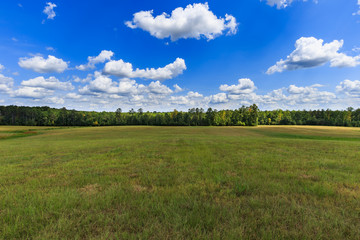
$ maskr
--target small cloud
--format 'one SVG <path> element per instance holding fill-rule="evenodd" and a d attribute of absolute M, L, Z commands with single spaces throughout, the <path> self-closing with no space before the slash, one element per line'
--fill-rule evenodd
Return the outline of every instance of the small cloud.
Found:
<path fill-rule="evenodd" d="M 91 81 L 93 76 L 93 74 L 88 74 L 86 78 L 83 78 L 83 79 L 79 77 L 74 75 L 73 77 L 73 81 L 79 83 L 87 83 Z"/>
<path fill-rule="evenodd" d="M 47 59 L 45 59 L 41 56 L 35 56 L 31 58 L 20 58 L 18 63 L 20 67 L 27 69 L 29 69 L 39 73 L 47 73 L 54 72 L 61 73 L 67 69 L 68 69 L 68 63 L 62 60 L 51 55 L 49 55 Z"/>
<path fill-rule="evenodd" d="M 107 62 L 104 68 L 103 72 L 104 74 L 113 75 L 118 77 L 135 78 L 139 78 L 155 80 L 160 80 L 160 81 L 174 78 L 179 75 L 183 73 L 186 68 L 185 61 L 181 58 L 177 58 L 174 62 L 169 64 L 164 67 L 155 69 L 155 68 L 138 69 L 138 68 L 134 70 L 132 64 L 122 60 L 114 61 L 114 60 Z"/>
<path fill-rule="evenodd" d="M 360 52 L 360 47 L 355 47 L 351 50 L 354 52 Z"/>
<path fill-rule="evenodd" d="M 359 98 L 360 96 L 360 81 L 356 80 L 353 81 L 349 80 L 344 80 L 337 86 L 336 87 L 337 92 L 344 93 L 349 96 Z"/>
<path fill-rule="evenodd" d="M 290 6 L 294 0 L 266 0 L 267 4 L 271 6 L 276 6 L 278 10 L 279 9 L 283 9 Z M 318 0 L 313 0 L 313 2 L 317 4 L 318 2 Z M 308 0 L 303 0 L 301 1 L 305 2 Z"/>
<path fill-rule="evenodd" d="M 49 102 L 54 103 L 52 104 L 57 104 L 61 105 L 65 103 L 64 99 L 63 99 L 59 97 L 52 97 L 47 99 L 48 101 Z"/>
<path fill-rule="evenodd" d="M 219 89 L 222 91 L 227 92 L 234 95 L 248 94 L 252 93 L 256 89 L 255 85 L 253 81 L 247 78 L 243 78 L 238 80 L 238 84 L 236 85 L 226 85 L 228 84 L 221 85 Z"/>
<path fill-rule="evenodd" d="M 47 2 L 45 7 L 43 11 L 43 13 L 47 15 L 47 19 L 49 19 L 53 20 L 55 18 L 56 14 L 54 10 L 55 7 L 57 7 L 57 5 L 53 3 L 49 2 Z"/>
<path fill-rule="evenodd" d="M 107 61 L 110 61 L 112 57 L 114 54 L 112 51 L 104 50 L 100 52 L 101 53 L 97 56 L 89 56 L 88 59 L 88 63 L 84 65 L 85 64 L 77 66 L 76 65 L 76 69 L 83 71 L 89 70 L 90 69 L 94 69 L 96 64 L 101 63 L 103 63 Z"/>
<path fill-rule="evenodd" d="M 54 51 L 56 50 L 52 47 L 46 47 L 46 50 L 49 51 Z"/>
<path fill-rule="evenodd" d="M 20 3 L 16 4 L 19 6 L 17 7 L 23 8 L 23 5 Z"/>
<path fill-rule="evenodd" d="M 15 42 L 18 42 L 18 39 L 14 37 L 12 37 L 11 40 Z"/>
<path fill-rule="evenodd" d="M 173 84 L 174 90 L 175 88 L 174 92 L 177 93 L 185 90 L 176 84 L 174 86 Z"/>

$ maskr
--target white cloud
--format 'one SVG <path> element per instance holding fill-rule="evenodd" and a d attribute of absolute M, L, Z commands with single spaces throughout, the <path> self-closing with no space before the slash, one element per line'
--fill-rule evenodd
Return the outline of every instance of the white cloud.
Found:
<path fill-rule="evenodd" d="M 114 82 L 110 77 L 104 75 L 99 72 L 95 72 L 94 76 L 96 78 L 83 88 L 79 89 L 79 93 L 84 95 L 88 94 L 89 95 L 94 95 L 103 93 L 110 94 L 123 94 L 127 95 L 131 94 L 135 94 L 140 90 L 144 88 L 144 85 L 140 84 L 137 84 L 135 80 L 133 80 L 125 78 L 121 79 L 118 83 Z"/>
<path fill-rule="evenodd" d="M 74 93 L 68 93 L 68 95 L 67 93 L 65 97 L 71 99 L 80 99 L 81 97 L 81 95 Z"/>
<path fill-rule="evenodd" d="M 51 55 L 50 56 L 49 54 L 47 59 L 45 59 L 41 56 L 34 56 L 30 58 L 20 58 L 18 63 L 20 67 L 27 69 L 32 70 L 39 73 L 49 73 L 54 72 L 61 73 L 65 71 L 68 67 L 68 63 L 62 60 Z"/>
<path fill-rule="evenodd" d="M 268 5 L 272 6 L 276 6 L 279 9 L 288 7 L 292 2 L 292 0 L 266 0 Z"/>
<path fill-rule="evenodd" d="M 189 91 L 186 96 L 170 96 L 169 100 L 168 102 L 173 105 L 175 105 L 175 106 L 171 108 L 177 108 L 176 104 L 177 105 L 179 105 L 184 106 L 188 108 L 195 107 L 205 107 L 209 102 L 209 98 L 207 97 L 205 97 L 201 94 L 197 92 Z"/>
<path fill-rule="evenodd" d="M 79 70 L 85 71 L 84 70 L 94 69 L 96 64 L 99 63 L 104 63 L 105 61 L 109 61 L 114 54 L 112 51 L 103 50 L 99 55 L 95 57 L 89 56 L 88 59 L 88 63 L 84 65 L 80 65 L 75 67 Z"/>
<path fill-rule="evenodd" d="M 123 106 L 127 104 L 132 107 L 137 106 L 141 107 L 148 106 L 162 106 L 170 104 L 170 95 L 174 93 L 169 87 L 163 84 L 159 81 L 154 81 L 147 85 L 139 84 L 134 80 L 126 78 L 123 78 L 118 81 L 113 81 L 109 76 L 103 75 L 99 72 L 95 72 L 94 76 L 95 78 L 87 85 L 79 89 L 79 94 L 83 95 L 87 95 L 91 98 L 109 100 L 111 104 L 115 101 L 121 101 L 121 105 Z M 67 97 L 73 97 L 72 95 Z"/>
<path fill-rule="evenodd" d="M 21 83 L 22 86 L 32 87 L 36 87 L 48 89 L 53 90 L 61 90 L 65 91 L 72 90 L 74 89 L 73 85 L 69 82 L 62 82 L 58 80 L 58 79 L 54 77 L 50 77 L 47 79 L 46 79 L 42 76 L 29 80 L 23 81 Z"/>
<path fill-rule="evenodd" d="M 350 81 L 352 80 L 343 80 L 336 88 L 337 92 L 344 93 L 348 96 L 353 97 L 360 97 L 360 81 L 358 80 Z"/>
<path fill-rule="evenodd" d="M 105 74 L 112 75 L 120 77 L 133 78 L 141 78 L 155 80 L 160 80 L 160 81 L 174 78 L 179 75 L 183 73 L 186 68 L 185 62 L 182 58 L 177 58 L 174 62 L 169 64 L 162 68 L 156 68 L 158 69 L 151 68 L 141 69 L 137 69 L 134 71 L 131 63 L 124 62 L 123 60 L 111 61 L 106 63 L 103 71 Z"/>
<path fill-rule="evenodd" d="M 63 105 L 65 103 L 64 99 L 59 97 L 53 97 L 45 99 L 48 100 L 46 101 L 54 104 Z"/>
<path fill-rule="evenodd" d="M 203 95 L 197 92 L 189 91 L 187 95 L 189 98 L 202 98 L 203 96 Z"/>
<path fill-rule="evenodd" d="M 241 78 L 243 79 L 239 79 L 238 82 L 240 84 L 234 85 L 226 85 L 228 84 L 221 85 L 219 89 L 222 91 L 227 92 L 230 94 L 236 95 L 241 94 L 248 94 L 253 92 L 256 88 L 254 82 L 247 78 Z"/>
<path fill-rule="evenodd" d="M 135 13 L 132 21 L 127 21 L 125 24 L 132 29 L 139 28 L 150 33 L 153 36 L 157 38 L 162 39 L 170 37 L 173 42 L 181 38 L 187 39 L 190 38 L 200 39 L 202 36 L 208 40 L 211 40 L 223 34 L 236 34 L 238 25 L 235 18 L 231 15 L 226 14 L 224 18 L 219 18 L 211 11 L 209 9 L 208 3 L 194 3 L 193 5 L 189 5 L 185 8 L 179 7 L 172 11 L 171 15 L 164 13 L 155 17 L 153 15 L 153 11 L 142 11 Z"/>
<path fill-rule="evenodd" d="M 186 96 L 172 96 L 170 97 L 170 101 L 172 104 L 179 105 L 186 105 L 186 106 L 190 104 L 190 101 L 188 97 Z"/>
<path fill-rule="evenodd" d="M 54 18 L 56 15 L 55 11 L 54 13 L 54 8 L 58 6 L 57 5 L 53 3 L 49 2 L 47 2 L 45 8 L 44 7 L 43 13 L 47 15 L 47 19 L 54 19 Z"/>
<path fill-rule="evenodd" d="M 313 37 L 302 37 L 296 41 L 295 46 L 295 50 L 284 60 L 282 59 L 273 66 L 268 69 L 266 73 L 268 74 L 272 74 L 276 72 L 282 72 L 285 70 L 293 70 L 305 68 L 310 68 L 319 66 L 323 65 L 329 61 L 331 67 L 354 67 L 360 64 L 360 56 L 351 57 L 337 51 L 343 46 L 343 40 L 335 40 L 329 43 L 322 44 L 325 42 L 321 39 L 317 39 Z"/>
<path fill-rule="evenodd" d="M 54 93 L 54 92 L 55 91 L 42 88 L 34 87 L 29 87 L 25 86 L 18 89 L 13 92 L 12 95 L 14 97 L 26 98 L 41 99 L 50 95 Z"/>
<path fill-rule="evenodd" d="M 46 47 L 46 50 L 49 51 L 54 51 L 56 50 L 52 47 Z"/>
<path fill-rule="evenodd" d="M 0 71 L 2 71 L 5 67 L 1 64 L 0 65 Z"/>
<path fill-rule="evenodd" d="M 4 76 L 3 74 L 0 74 L 0 92 L 9 93 L 10 93 L 13 86 L 13 82 L 14 84 L 13 78 Z"/>
<path fill-rule="evenodd" d="M 266 0 L 267 4 L 271 6 L 276 6 L 278 10 L 279 9 L 283 9 L 290 6 L 294 0 Z M 305 2 L 308 0 L 303 0 L 301 1 Z M 314 0 L 315 3 L 317 3 L 317 0 Z"/>
<path fill-rule="evenodd" d="M 183 91 L 183 89 L 179 86 L 176 84 L 174 85 L 173 86 L 175 90 L 173 91 L 176 93 Z"/>
<path fill-rule="evenodd" d="M 171 89 L 166 86 L 162 84 L 158 81 L 154 82 L 151 82 L 148 87 L 148 91 L 153 94 L 166 95 L 171 94 L 173 91 Z"/>
<path fill-rule="evenodd" d="M 211 95 L 210 98 L 210 103 L 218 104 L 219 103 L 225 103 L 229 101 L 229 99 L 227 97 L 226 93 L 217 93 L 219 94 Z"/>
<path fill-rule="evenodd" d="M 333 93 L 325 91 L 321 91 L 318 89 L 322 86 L 315 83 L 315 85 L 303 87 L 299 87 L 291 84 L 288 88 L 284 88 L 275 90 L 263 96 L 259 96 L 258 102 L 263 103 L 266 105 L 276 104 L 279 107 L 287 108 L 290 106 L 292 107 L 296 106 L 300 108 L 304 108 L 308 106 L 320 106 L 320 104 L 329 104 L 336 100 L 336 95 Z"/>
<path fill-rule="evenodd" d="M 91 81 L 93 76 L 93 74 L 88 74 L 86 78 L 81 78 L 77 76 L 73 76 L 73 81 L 79 83 L 87 83 Z"/>

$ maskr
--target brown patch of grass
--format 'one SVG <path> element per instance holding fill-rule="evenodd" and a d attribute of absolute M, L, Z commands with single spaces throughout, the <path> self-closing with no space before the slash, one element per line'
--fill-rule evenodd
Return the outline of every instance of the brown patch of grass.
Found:
<path fill-rule="evenodd" d="M 131 178 L 137 178 L 139 175 L 137 173 L 133 173 L 128 176 Z"/>
<path fill-rule="evenodd" d="M 136 184 L 132 186 L 134 187 L 133 188 L 135 192 L 141 192 L 148 191 L 148 189 L 146 187 Z"/>
<path fill-rule="evenodd" d="M 227 171 L 226 174 L 230 176 L 237 176 L 237 174 L 235 172 L 231 171 Z"/>
<path fill-rule="evenodd" d="M 305 174 L 303 174 L 299 176 L 301 177 L 299 178 L 303 179 L 307 179 L 313 181 L 319 181 L 319 178 L 316 176 L 309 175 Z"/>
<path fill-rule="evenodd" d="M 85 193 L 83 194 L 91 195 L 95 194 L 101 190 L 100 186 L 98 185 L 100 184 L 94 183 L 96 184 L 91 184 L 87 185 L 82 188 L 80 188 L 80 192 Z"/>
<path fill-rule="evenodd" d="M 337 189 L 340 194 L 344 194 L 355 198 L 359 198 L 360 196 L 360 187 L 355 185 L 343 184 L 337 187 L 339 188 Z M 360 208 L 359 209 L 360 211 Z"/>
<path fill-rule="evenodd" d="M 37 132 L 35 131 L 25 131 L 24 134 L 37 134 Z"/>

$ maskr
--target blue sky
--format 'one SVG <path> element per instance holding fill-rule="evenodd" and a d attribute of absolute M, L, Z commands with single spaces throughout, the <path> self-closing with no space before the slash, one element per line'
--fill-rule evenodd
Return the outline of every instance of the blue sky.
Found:
<path fill-rule="evenodd" d="M 360 0 L 298 0 L 186 1 L 112 1 L 108 0 L 70 1 L 24 1 L 2 0 L 0 6 L 0 105 L 7 105 L 46 106 L 72 108 L 82 110 L 113 111 L 119 107 L 125 110 L 141 107 L 146 110 L 168 111 L 173 109 L 184 110 L 194 107 L 211 107 L 219 109 L 234 108 L 255 103 L 262 109 L 318 109 L 322 108 L 343 109 L 349 106 L 360 108 L 360 30 Z"/>

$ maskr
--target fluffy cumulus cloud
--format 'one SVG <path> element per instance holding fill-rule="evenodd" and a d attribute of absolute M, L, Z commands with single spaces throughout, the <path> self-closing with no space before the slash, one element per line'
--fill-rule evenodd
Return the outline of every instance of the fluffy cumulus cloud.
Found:
<path fill-rule="evenodd" d="M 240 94 L 248 94 L 253 92 L 256 88 L 254 82 L 247 78 L 243 78 L 238 80 L 238 84 L 236 85 L 226 85 L 228 84 L 221 85 L 219 89 L 224 92 L 229 92 L 227 93 L 237 95 Z"/>
<path fill-rule="evenodd" d="M 288 108 L 292 109 L 315 108 L 325 105 L 334 104 L 338 101 L 337 97 L 334 93 L 320 90 L 322 85 L 317 84 L 309 86 L 301 87 L 293 85 L 283 88 L 274 90 L 264 95 L 259 95 L 255 93 L 256 87 L 250 79 L 240 79 L 238 85 L 221 85 L 220 88 L 222 92 L 202 98 L 208 106 L 220 107 L 221 108 L 236 108 L 241 105 L 249 105 L 253 103 L 258 104 L 261 108 L 265 109 Z M 246 86 L 248 87 L 241 87 Z"/>
<path fill-rule="evenodd" d="M 336 88 L 337 92 L 343 93 L 351 97 L 353 97 L 360 98 L 360 81 L 358 80 L 350 81 L 352 80 L 343 80 Z"/>
<path fill-rule="evenodd" d="M 108 94 L 118 94 L 122 95 L 137 94 L 139 90 L 143 89 L 145 85 L 139 84 L 137 84 L 135 80 L 124 78 L 122 79 L 118 82 L 114 82 L 109 76 L 103 75 L 103 74 L 99 72 L 95 72 L 94 76 L 94 80 L 90 81 L 91 82 L 87 85 L 79 89 L 79 93 L 85 95 L 98 95 L 103 93 Z"/>
<path fill-rule="evenodd" d="M 3 74 L 0 74 L 0 94 L 1 92 L 3 93 L 7 93 L 11 92 L 12 88 L 14 83 L 13 78 L 4 76 Z"/>
<path fill-rule="evenodd" d="M 55 7 L 57 7 L 57 5 L 53 3 L 49 2 L 47 2 L 45 7 L 43 11 L 43 13 L 47 15 L 47 19 L 54 19 L 56 15 L 55 11 L 54 10 Z"/>
<path fill-rule="evenodd" d="M 100 63 L 104 63 L 105 61 L 109 61 L 114 54 L 112 51 L 104 50 L 99 54 L 99 55 L 95 57 L 89 56 L 88 59 L 88 63 L 83 65 L 76 66 L 76 69 L 80 70 L 85 71 L 85 70 L 94 69 L 96 64 Z"/>
<path fill-rule="evenodd" d="M 24 57 L 25 58 L 20 58 L 18 63 L 20 67 L 27 69 L 32 70 L 39 73 L 49 73 L 54 72 L 61 73 L 65 71 L 68 67 L 68 63 L 62 60 L 51 55 L 48 55 L 48 58 L 46 59 L 41 56 L 34 56 L 30 58 Z"/>
<path fill-rule="evenodd" d="M 87 85 L 79 89 L 79 93 L 83 95 L 89 95 L 106 96 L 114 99 L 121 98 L 121 96 L 127 96 L 138 101 L 146 96 L 149 98 L 157 98 L 168 95 L 175 92 L 165 85 L 158 81 L 151 82 L 148 86 L 142 84 L 138 84 L 135 80 L 127 78 L 123 78 L 118 81 L 114 81 L 108 76 L 104 75 L 99 72 L 95 72 L 94 76 L 95 78 Z"/>
<path fill-rule="evenodd" d="M 194 107 L 205 106 L 209 103 L 208 98 L 206 98 L 201 94 L 197 92 L 190 91 L 184 96 L 170 96 L 169 103 L 175 105 L 185 106 L 189 108 Z"/>
<path fill-rule="evenodd" d="M 69 82 L 62 82 L 58 80 L 58 79 L 54 77 L 50 77 L 47 79 L 46 79 L 42 76 L 28 80 L 24 81 L 21 82 L 21 85 L 29 87 L 33 87 L 37 88 L 37 87 L 46 89 L 55 90 L 61 90 L 65 91 L 72 90 L 74 89 L 73 85 Z"/>
<path fill-rule="evenodd" d="M 286 70 L 293 70 L 305 68 L 310 68 L 320 66 L 325 64 L 329 62 L 331 67 L 354 67 L 360 64 L 360 56 L 349 56 L 343 53 L 339 53 L 340 48 L 343 46 L 343 40 L 335 40 L 329 43 L 324 43 L 323 39 L 317 39 L 313 37 L 302 37 L 296 41 L 295 46 L 295 50 L 284 60 L 282 59 L 273 66 L 267 70 L 267 74 L 272 74 L 276 72 L 282 72 Z"/>
<path fill-rule="evenodd" d="M 211 11 L 209 9 L 208 3 L 197 3 L 189 5 L 185 8 L 180 7 L 173 10 L 171 15 L 164 13 L 155 17 L 153 15 L 153 11 L 141 11 L 134 14 L 132 21 L 127 21 L 125 24 L 132 29 L 139 28 L 150 33 L 153 36 L 157 38 L 162 39 L 170 37 L 171 41 L 175 41 L 181 38 L 187 39 L 190 38 L 200 39 L 202 36 L 208 40 L 211 40 L 225 33 L 228 34 L 236 34 L 238 24 L 232 15 L 226 14 L 224 18 L 218 17 Z"/>
<path fill-rule="evenodd" d="M 218 104 L 219 103 L 225 103 L 229 101 L 229 100 L 226 93 L 217 93 L 219 94 L 212 95 L 209 97 L 210 101 L 210 103 Z"/>
<path fill-rule="evenodd" d="M 173 91 L 169 88 L 166 86 L 162 84 L 158 81 L 154 82 L 151 82 L 148 87 L 148 91 L 153 94 L 167 95 L 172 93 Z"/>
<path fill-rule="evenodd" d="M 203 96 L 203 95 L 197 92 L 189 91 L 187 95 L 189 98 L 202 98 Z"/>
<path fill-rule="evenodd" d="M 323 86 L 319 85 L 315 84 L 315 85 L 304 87 L 298 87 L 294 85 L 290 85 L 287 89 L 288 96 L 284 98 L 284 101 L 289 102 L 287 103 L 291 105 L 302 104 L 311 104 L 318 105 L 321 103 L 328 103 L 332 100 L 336 98 L 336 95 L 333 93 L 325 91 L 320 91 L 319 88 Z"/>
<path fill-rule="evenodd" d="M 41 99 L 48 96 L 52 95 L 54 92 L 53 90 L 49 90 L 44 88 L 38 87 L 31 87 L 23 86 L 25 87 L 21 87 L 10 94 L 14 97 L 24 98 Z"/>
<path fill-rule="evenodd" d="M 161 111 L 174 109 L 183 110 L 199 106 L 203 108 L 211 107 L 219 109 L 232 109 L 237 108 L 242 105 L 249 105 L 255 103 L 259 105 L 261 109 L 275 109 L 279 108 L 288 109 L 320 108 L 324 106 L 328 107 L 335 106 L 339 106 L 339 102 L 346 103 L 333 92 L 325 91 L 321 89 L 324 86 L 318 84 L 307 86 L 300 86 L 292 85 L 278 89 L 276 89 L 264 94 L 257 94 L 255 84 L 252 80 L 245 78 L 239 79 L 237 84 L 232 85 L 224 84 L 219 86 L 220 92 L 210 95 L 204 95 L 198 92 L 192 91 L 188 91 L 184 94 L 179 95 L 175 86 L 173 90 L 159 81 L 153 81 L 148 85 L 138 84 L 134 79 L 124 78 L 115 81 L 109 76 L 96 71 L 93 80 L 83 87 L 79 89 L 78 93 L 69 93 L 65 98 L 78 102 L 83 101 L 84 95 L 88 97 L 90 102 L 101 109 L 105 106 L 99 105 L 99 101 L 107 101 L 106 106 L 113 106 L 115 109 L 119 104 L 125 108 L 141 107 L 150 110 L 159 110 Z M 344 91 L 346 85 L 348 93 L 352 89 L 356 89 L 356 84 L 360 86 L 360 82 L 351 85 L 346 82 L 341 84 L 342 88 L 338 87 L 338 91 Z M 355 90 L 352 90 L 352 95 L 355 95 Z"/>
<path fill-rule="evenodd" d="M 118 77 L 133 78 L 139 78 L 155 80 L 160 80 L 160 81 L 174 78 L 179 75 L 183 73 L 184 70 L 186 70 L 186 65 L 184 60 L 178 57 L 174 62 L 169 64 L 164 67 L 155 69 L 155 68 L 138 69 L 134 70 L 132 64 L 125 62 L 122 60 L 114 61 L 110 61 L 106 63 L 103 71 L 104 74 L 113 75 Z"/>
<path fill-rule="evenodd" d="M 11 90 L 7 92 L 11 97 L 18 98 L 28 98 L 32 99 L 37 102 L 43 102 L 43 104 L 52 104 L 63 105 L 65 102 L 61 96 L 67 91 L 74 90 L 74 86 L 69 82 L 60 82 L 57 78 L 53 77 L 45 78 L 42 76 L 31 79 L 22 81 L 19 87 L 15 90 Z"/>
<path fill-rule="evenodd" d="M 66 102 L 65 101 L 63 98 L 59 97 L 52 97 L 45 99 L 49 102 L 54 103 L 52 104 L 62 105 Z"/>

